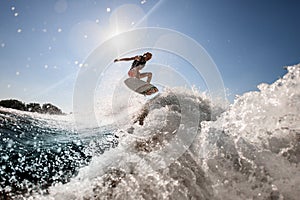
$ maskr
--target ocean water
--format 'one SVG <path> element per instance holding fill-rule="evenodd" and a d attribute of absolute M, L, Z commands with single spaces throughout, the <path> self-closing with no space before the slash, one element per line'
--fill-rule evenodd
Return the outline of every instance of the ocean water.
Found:
<path fill-rule="evenodd" d="M 99 128 L 75 130 L 72 121 L 71 116 L 49 116 L 33 113 L 28 113 L 11 109 L 1 108 L 0 113 L 0 199 L 9 199 L 16 196 L 30 196 L 31 192 L 46 193 L 48 187 L 56 183 L 66 183 L 77 174 L 80 168 L 89 164 L 93 156 L 103 154 L 105 151 L 118 145 L 113 128 L 108 126 Z"/>
<path fill-rule="evenodd" d="M 299 199 L 300 172 L 299 168 L 300 152 L 300 65 L 287 67 L 287 74 L 272 84 L 262 84 L 258 86 L 259 91 L 250 92 L 236 98 L 233 104 L 226 107 L 211 101 L 204 95 L 192 90 L 177 88 L 170 88 L 142 104 L 127 122 L 118 117 L 122 124 L 115 121 L 111 124 L 95 127 L 76 129 L 71 115 L 59 117 L 44 116 L 0 108 L 0 191 L 1 199 L 181 199 Z"/>

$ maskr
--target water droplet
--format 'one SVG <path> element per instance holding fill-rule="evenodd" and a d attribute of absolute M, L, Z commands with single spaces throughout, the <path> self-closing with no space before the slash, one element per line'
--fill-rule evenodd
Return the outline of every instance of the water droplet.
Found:
<path fill-rule="evenodd" d="M 5 155 L 1 157 L 5 160 L 6 160 L 10 157 L 7 155 Z"/>

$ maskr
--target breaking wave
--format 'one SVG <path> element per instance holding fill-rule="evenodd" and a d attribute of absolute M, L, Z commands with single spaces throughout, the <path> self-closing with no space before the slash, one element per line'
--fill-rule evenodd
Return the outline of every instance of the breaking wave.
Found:
<path fill-rule="evenodd" d="M 126 124 L 113 124 L 109 126 L 72 131 L 72 124 L 60 126 L 53 125 L 53 119 L 44 119 L 45 124 L 36 124 L 42 120 L 17 113 L 13 116 L 11 111 L 1 111 L 1 193 L 13 198 L 22 197 L 30 199 L 298 199 L 300 179 L 299 163 L 300 159 L 300 64 L 292 67 L 287 67 L 288 73 L 271 85 L 265 84 L 258 85 L 259 91 L 250 92 L 236 98 L 235 102 L 226 108 L 213 103 L 201 93 L 184 89 L 169 89 L 148 101 L 132 116 L 132 120 Z M 42 146 L 27 145 L 21 148 L 16 143 L 18 134 L 28 137 L 37 137 L 36 141 L 44 141 Z M 22 172 L 33 171 L 39 175 L 31 182 L 33 190 L 23 190 L 23 186 L 28 188 L 28 184 L 22 185 L 21 192 L 14 184 L 23 184 L 22 180 L 27 180 Z M 37 152 L 40 150 L 33 159 L 23 162 L 22 158 L 32 152 Z M 11 184 L 8 178 L 12 176 L 16 177 L 18 181 Z M 33 124 L 33 128 L 24 130 L 25 124 Z M 9 139 L 5 139 L 8 131 L 11 135 Z M 24 153 L 14 153 L 24 148 Z M 50 146 L 46 141 L 55 141 Z M 44 158 L 45 163 L 36 158 Z M 8 120 L 10 116 L 16 123 Z M 8 170 L 13 165 L 15 170 Z M 20 126 L 21 131 L 15 126 Z M 99 149 L 102 153 L 96 153 Z"/>

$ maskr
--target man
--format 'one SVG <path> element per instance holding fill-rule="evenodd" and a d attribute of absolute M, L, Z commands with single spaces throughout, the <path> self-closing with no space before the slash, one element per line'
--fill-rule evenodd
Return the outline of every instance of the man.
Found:
<path fill-rule="evenodd" d="M 129 77 L 134 77 L 140 79 L 146 77 L 147 77 L 147 82 L 150 83 L 152 78 L 152 73 L 150 72 L 140 73 L 140 70 L 144 68 L 147 61 L 148 61 L 152 58 L 152 54 L 149 52 L 147 52 L 142 55 L 138 55 L 130 58 L 127 58 L 115 59 L 114 62 L 123 61 L 129 61 L 134 60 L 129 71 L 128 72 Z"/>

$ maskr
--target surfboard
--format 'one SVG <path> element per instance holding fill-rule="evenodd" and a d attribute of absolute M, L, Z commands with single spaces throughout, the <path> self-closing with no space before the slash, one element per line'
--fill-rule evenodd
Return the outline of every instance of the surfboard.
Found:
<path fill-rule="evenodd" d="M 140 80 L 136 78 L 129 78 L 124 81 L 124 82 L 127 87 L 132 90 L 140 94 L 146 95 L 150 95 L 155 93 L 158 92 L 158 89 L 153 85 L 142 80 Z"/>

